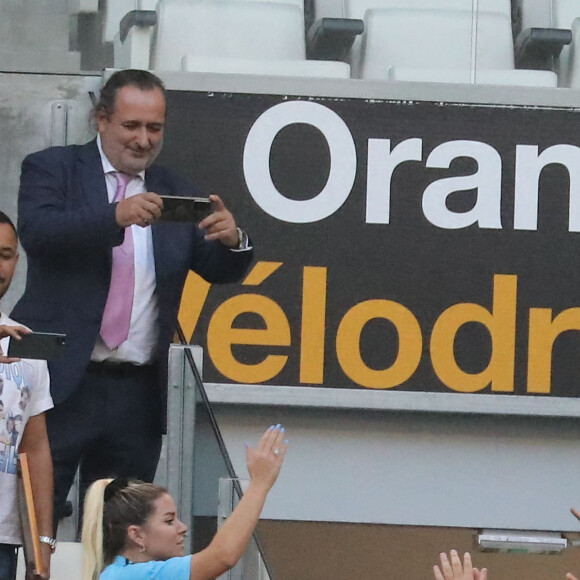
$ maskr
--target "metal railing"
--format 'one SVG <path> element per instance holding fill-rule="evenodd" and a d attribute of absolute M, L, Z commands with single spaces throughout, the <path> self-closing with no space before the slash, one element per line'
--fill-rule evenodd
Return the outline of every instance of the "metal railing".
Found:
<path fill-rule="evenodd" d="M 190 527 L 190 549 L 193 549 L 194 527 L 194 486 L 211 487 L 219 497 L 218 514 L 218 527 L 229 515 L 243 494 L 243 488 L 231 460 L 214 412 L 204 387 L 201 372 L 203 361 L 203 352 L 201 347 L 188 344 L 179 325 L 176 331 L 181 343 L 171 345 L 169 353 L 168 397 L 168 429 L 157 474 L 156 481 L 166 487 L 175 500 L 181 520 Z M 272 576 L 257 533 L 254 531 L 253 539 L 239 565 L 221 577 L 222 580 L 269 580 Z M 217 475 L 213 469 L 196 469 L 196 455 L 199 462 L 201 444 L 217 448 L 221 464 Z M 203 441 L 199 442 L 199 430 L 204 426 Z M 208 441 L 208 431 L 212 440 Z M 202 476 L 208 480 L 201 481 Z"/>

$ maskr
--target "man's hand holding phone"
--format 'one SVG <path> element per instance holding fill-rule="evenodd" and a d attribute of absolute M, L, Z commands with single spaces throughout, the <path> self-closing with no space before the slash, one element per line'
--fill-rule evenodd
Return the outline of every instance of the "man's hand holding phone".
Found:
<path fill-rule="evenodd" d="M 164 222 L 182 222 L 197 223 L 199 228 L 205 231 L 205 240 L 218 240 L 228 248 L 237 248 L 239 244 L 239 236 L 235 219 L 222 200 L 218 195 L 213 194 L 206 198 L 198 197 L 158 195 L 151 192 L 139 194 L 121 201 L 117 204 L 116 215 L 117 223 L 124 228 L 134 224 L 145 227 L 157 221 Z"/>
<path fill-rule="evenodd" d="M 213 205 L 209 198 L 182 196 L 166 196 L 162 195 L 161 198 L 163 205 L 159 221 L 189 223 L 199 223 L 213 211 Z"/>
<path fill-rule="evenodd" d="M 221 199 L 218 195 L 212 194 L 209 198 L 214 207 L 214 211 L 199 223 L 199 227 L 207 232 L 205 236 L 205 240 L 218 240 L 227 247 L 232 248 L 236 248 L 239 243 L 237 226 L 234 218 Z"/>
<path fill-rule="evenodd" d="M 131 225 L 137 225 L 141 227 L 146 227 L 159 219 L 163 203 L 161 197 L 155 193 L 147 192 L 148 193 L 139 194 L 126 198 L 118 202 L 116 209 L 116 220 L 119 226 L 123 227 L 127 227 Z"/>

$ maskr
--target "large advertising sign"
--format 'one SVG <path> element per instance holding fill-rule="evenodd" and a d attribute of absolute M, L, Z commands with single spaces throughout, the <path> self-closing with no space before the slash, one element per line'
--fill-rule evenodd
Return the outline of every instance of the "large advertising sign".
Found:
<path fill-rule="evenodd" d="M 219 193 L 256 246 L 256 263 L 242 284 L 224 287 L 211 286 L 192 274 L 185 291 L 179 317 L 192 342 L 205 346 L 204 377 L 209 381 L 326 387 L 580 397 L 580 118 L 575 110 L 529 107 L 269 95 L 170 91 L 167 141 L 160 161 L 183 173 L 207 193 Z"/>

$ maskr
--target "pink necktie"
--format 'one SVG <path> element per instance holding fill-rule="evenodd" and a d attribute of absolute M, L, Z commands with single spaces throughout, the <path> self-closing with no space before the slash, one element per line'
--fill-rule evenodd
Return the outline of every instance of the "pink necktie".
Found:
<path fill-rule="evenodd" d="M 129 327 L 133 302 L 135 278 L 134 257 L 134 246 L 131 225 L 125 229 L 124 243 L 113 248 L 112 257 L 112 271 L 109 292 L 103 315 L 100 334 L 108 348 L 112 349 L 116 348 L 128 338 Z M 122 173 L 113 173 L 118 183 L 113 203 L 124 199 L 127 185 L 133 177 Z"/>

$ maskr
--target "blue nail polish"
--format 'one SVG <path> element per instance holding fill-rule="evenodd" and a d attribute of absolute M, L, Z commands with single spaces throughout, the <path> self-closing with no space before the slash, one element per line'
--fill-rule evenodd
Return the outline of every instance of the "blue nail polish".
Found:
<path fill-rule="evenodd" d="M 287 438 L 285 441 L 284 439 L 284 444 L 287 445 L 289 441 L 288 440 Z"/>
<path fill-rule="evenodd" d="M 268 430 L 272 430 L 276 427 L 273 425 L 272 425 L 268 428 Z"/>
<path fill-rule="evenodd" d="M 281 427 L 281 424 L 277 424 L 275 428 L 278 429 L 282 428 Z"/>
<path fill-rule="evenodd" d="M 285 428 L 283 427 L 282 426 L 280 430 L 282 434 L 283 433 L 285 432 Z"/>

